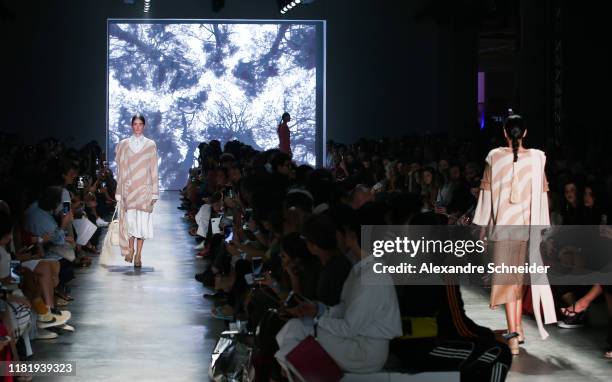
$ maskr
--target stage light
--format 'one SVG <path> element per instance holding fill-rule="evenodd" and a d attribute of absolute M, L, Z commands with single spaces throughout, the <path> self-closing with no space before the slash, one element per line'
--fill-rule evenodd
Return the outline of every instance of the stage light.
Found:
<path fill-rule="evenodd" d="M 279 8 L 280 13 L 283 14 L 287 13 L 290 10 L 300 5 L 310 4 L 314 2 L 316 0 L 278 0 Z"/>
<path fill-rule="evenodd" d="M 147 13 L 149 12 L 151 5 L 151 0 L 144 0 L 144 12 Z"/>

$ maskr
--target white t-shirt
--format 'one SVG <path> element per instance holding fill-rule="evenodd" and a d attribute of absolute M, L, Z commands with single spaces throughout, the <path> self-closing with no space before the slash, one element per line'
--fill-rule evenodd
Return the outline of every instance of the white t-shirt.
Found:
<path fill-rule="evenodd" d="M 4 246 L 0 246 L 0 279 L 8 278 L 11 274 L 11 256 L 5 248 Z"/>

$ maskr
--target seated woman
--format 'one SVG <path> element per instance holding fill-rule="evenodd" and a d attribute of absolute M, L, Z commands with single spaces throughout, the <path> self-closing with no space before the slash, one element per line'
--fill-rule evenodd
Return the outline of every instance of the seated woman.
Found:
<path fill-rule="evenodd" d="M 60 283 L 58 289 L 63 289 L 64 285 L 74 278 L 75 242 L 74 237 L 67 235 L 65 230 L 69 227 L 73 220 L 73 214 L 71 209 L 68 209 L 66 213 L 62 212 L 59 226 L 55 219 L 54 215 L 60 205 L 62 189 L 57 187 L 49 187 L 42 192 L 38 200 L 30 205 L 25 212 L 24 223 L 24 229 L 31 235 L 38 238 L 39 243 L 44 247 L 44 259 L 49 259 L 59 261 L 60 265 L 59 279 Z M 61 290 L 55 292 L 62 294 L 65 299 L 71 299 Z"/>
<path fill-rule="evenodd" d="M 365 271 L 372 266 L 373 258 L 360 251 L 360 260 L 352 268 L 343 285 L 339 303 L 333 306 L 303 300 L 294 308 L 287 309 L 287 312 L 295 317 L 287 322 L 276 337 L 280 349 L 275 356 L 280 365 L 288 371 L 286 355 L 309 335 L 316 335 L 318 342 L 335 361 L 341 369 L 348 372 L 363 373 L 376 372 L 382 368 L 387 359 L 390 339 L 401 335 L 401 322 L 396 293 L 391 280 L 383 285 L 364 282 L 361 277 L 369 277 L 373 273 Z M 312 240 L 305 234 L 307 243 Z M 308 222 L 305 228 L 305 233 L 308 231 Z M 335 234 L 335 229 L 331 231 Z M 309 248 L 313 245 L 309 243 Z"/>

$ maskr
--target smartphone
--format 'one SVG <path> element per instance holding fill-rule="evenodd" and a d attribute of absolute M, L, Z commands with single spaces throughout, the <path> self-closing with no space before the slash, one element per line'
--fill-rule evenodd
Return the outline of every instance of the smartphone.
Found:
<path fill-rule="evenodd" d="M 284 306 L 287 308 L 292 308 L 297 306 L 301 303 L 310 303 L 310 300 L 298 294 L 291 291 L 288 296 L 284 302 Z"/>
<path fill-rule="evenodd" d="M 298 295 L 292 291 L 291 291 L 286 299 L 283 304 L 286 308 L 293 308 L 299 305 L 300 301 L 300 299 Z"/>
<path fill-rule="evenodd" d="M 223 196 L 227 198 L 233 198 L 234 196 L 233 192 L 233 188 L 231 185 L 227 185 L 224 189 L 223 192 Z"/>
<path fill-rule="evenodd" d="M 225 242 L 228 243 L 232 241 L 233 237 L 233 230 L 232 226 L 226 226 L 224 229 Z"/>
<path fill-rule="evenodd" d="M 70 211 L 70 202 L 63 202 L 63 207 L 62 211 L 64 215 L 68 214 Z"/>
<path fill-rule="evenodd" d="M 252 214 L 252 209 L 250 208 L 246 208 L 244 211 L 244 220 L 245 222 L 249 222 L 251 220 Z"/>
<path fill-rule="evenodd" d="M 251 259 L 252 263 L 253 275 L 253 279 L 257 281 L 265 279 L 264 278 L 262 273 L 263 267 L 263 259 L 260 257 L 254 257 Z"/>

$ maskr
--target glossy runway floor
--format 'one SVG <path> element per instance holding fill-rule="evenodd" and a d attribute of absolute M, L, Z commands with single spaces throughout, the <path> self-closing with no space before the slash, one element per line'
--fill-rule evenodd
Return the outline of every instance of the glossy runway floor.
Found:
<path fill-rule="evenodd" d="M 45 378 L 40 380 L 93 381 L 207 381 L 207 368 L 219 332 L 225 328 L 224 324 L 210 316 L 211 304 L 202 298 L 204 287 L 192 278 L 202 265 L 194 256 L 193 239 L 188 235 L 182 211 L 177 210 L 179 193 L 165 192 L 155 208 L 155 239 L 145 242 L 142 271 L 135 272 L 128 264 L 107 269 L 99 266 L 95 260 L 91 268 L 77 271 L 77 279 L 72 282 L 72 293 L 76 300 L 67 308 L 74 314 L 70 324 L 76 327 L 76 332 L 61 335 L 58 339 L 34 342 L 35 360 L 68 360 L 77 362 L 77 377 Z M 562 330 L 553 325 L 548 326 L 551 337 L 545 341 L 539 340 L 533 320 L 525 321 L 526 343 L 519 358 L 515 356 L 508 382 L 569 381 L 612 381 L 612 362 L 602 359 L 602 351 L 605 344 L 606 317 L 601 304 L 598 308 L 599 315 L 592 314 L 593 327 L 574 330 Z M 496 329 L 504 329 L 505 321 L 502 310 L 489 310 L 486 290 L 463 290 L 468 315 L 478 323 Z"/>
<path fill-rule="evenodd" d="M 510 373 L 507 382 L 529 382 L 612 381 L 612 361 L 603 359 L 603 353 L 606 344 L 607 322 L 607 315 L 605 303 L 592 305 L 589 317 L 589 326 L 578 329 L 560 329 L 555 324 L 545 325 L 550 337 L 546 340 L 541 340 L 534 319 L 524 318 L 525 344 L 521 346 L 521 355 L 514 357 Z M 488 306 L 488 295 L 486 290 L 476 290 L 463 288 L 462 292 L 468 316 L 481 325 L 496 329 L 506 329 L 506 322 L 503 309 L 490 310 Z"/>
<path fill-rule="evenodd" d="M 145 241 L 143 252 L 143 269 L 137 272 L 126 263 L 107 269 L 98 265 L 96 259 L 90 268 L 77 271 L 76 279 L 70 283 L 75 300 L 66 308 L 73 313 L 69 323 L 76 328 L 76 333 L 61 334 L 58 339 L 33 342 L 34 360 L 53 360 L 76 361 L 77 377 L 52 378 L 46 376 L 40 380 L 53 381 L 206 381 L 210 356 L 219 333 L 225 325 L 210 316 L 211 304 L 202 298 L 204 287 L 193 278 L 202 262 L 194 257 L 193 241 L 182 218 L 183 212 L 177 209 L 179 192 L 164 192 L 155 208 L 155 239 Z"/>

